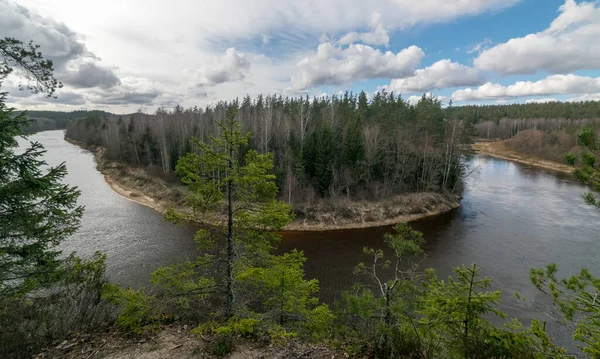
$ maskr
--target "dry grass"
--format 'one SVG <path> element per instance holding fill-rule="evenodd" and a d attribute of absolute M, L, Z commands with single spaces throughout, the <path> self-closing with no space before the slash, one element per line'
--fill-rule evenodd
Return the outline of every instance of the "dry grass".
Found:
<path fill-rule="evenodd" d="M 285 230 L 311 231 L 373 227 L 413 221 L 426 217 L 443 213 L 460 206 L 459 197 L 455 195 L 428 192 L 424 193 L 411 193 L 395 196 L 390 199 L 375 202 L 369 201 L 351 201 L 346 198 L 323 200 L 311 205 L 298 205 L 294 207 L 297 217 L 295 222 L 287 226 Z"/>
<path fill-rule="evenodd" d="M 565 173 L 572 173 L 572 168 L 565 164 L 557 162 L 541 159 L 537 157 L 516 152 L 508 148 L 507 147 L 505 141 L 499 141 L 495 142 L 480 142 L 473 144 L 472 149 L 476 152 L 493 157 L 530 165 Z"/>
<path fill-rule="evenodd" d="M 381 201 L 352 201 L 345 197 L 315 200 L 305 203 L 295 205 L 296 220 L 283 229 L 287 231 L 315 231 L 374 227 L 412 221 L 426 217 L 443 213 L 460 206 L 458 195 L 427 192 L 428 193 L 411 193 L 400 195 Z M 118 163 L 105 161 L 103 149 L 98 149 L 95 153 L 99 171 L 104 174 L 107 182 L 114 191 L 128 199 L 162 212 L 171 206 L 182 210 L 186 195 L 186 188 L 180 184 L 170 183 L 152 174 L 148 169 L 134 168 Z"/>
<path fill-rule="evenodd" d="M 168 326 L 159 331 L 156 335 L 144 337 L 130 337 L 121 332 L 114 331 L 89 335 L 73 335 L 70 339 L 63 342 L 38 354 L 34 359 L 138 359 L 188 359 L 211 358 L 215 357 L 205 351 L 205 341 L 194 336 L 187 326 Z M 256 358 L 273 359 L 294 358 L 315 359 L 346 358 L 347 356 L 324 345 L 313 345 L 293 343 L 283 346 L 266 346 L 262 343 L 241 341 L 227 358 L 234 359 L 249 359 Z"/>
<path fill-rule="evenodd" d="M 577 151 L 577 147 L 576 134 L 568 134 L 564 131 L 556 131 L 548 132 L 532 129 L 521 131 L 511 138 L 505 141 L 506 148 L 517 153 L 541 159 L 560 163 L 564 163 L 565 154 L 570 152 Z"/>

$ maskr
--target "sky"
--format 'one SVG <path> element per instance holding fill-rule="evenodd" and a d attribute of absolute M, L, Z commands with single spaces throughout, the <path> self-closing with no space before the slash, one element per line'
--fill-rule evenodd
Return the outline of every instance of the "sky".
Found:
<path fill-rule="evenodd" d="M 0 90 L 9 92 L 8 103 L 18 109 L 49 110 L 101 109 L 117 113 L 131 113 L 140 109 L 151 112 L 159 108 L 204 106 L 249 95 L 315 96 L 364 91 L 370 96 L 381 90 L 392 91 L 413 102 L 425 93 L 437 96 L 446 104 L 451 100 L 455 105 L 565 101 L 600 100 L 600 1 L 552 0 L 350 0 L 101 0 L 0 0 L 0 35 L 38 43 L 44 56 L 54 62 L 55 77 L 64 84 L 53 100 L 18 90 L 18 78 L 8 77 Z"/>

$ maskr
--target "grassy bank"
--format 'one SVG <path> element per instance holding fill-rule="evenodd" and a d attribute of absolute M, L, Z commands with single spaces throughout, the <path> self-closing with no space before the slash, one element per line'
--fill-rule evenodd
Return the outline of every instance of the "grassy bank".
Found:
<path fill-rule="evenodd" d="M 365 201 L 352 201 L 344 197 L 334 199 L 323 199 L 309 203 L 303 203 L 295 205 L 296 220 L 284 229 L 288 231 L 317 231 L 343 229 L 375 227 L 403 222 L 408 222 L 444 213 L 460 206 L 458 195 L 426 192 L 400 195 L 379 202 Z M 96 161 L 98 170 L 105 176 L 106 181 L 115 192 L 130 200 L 162 212 L 171 207 L 182 209 L 186 196 L 186 188 L 182 185 L 168 182 L 142 168 L 131 167 L 120 163 L 108 161 L 104 155 L 106 151 L 102 148 L 89 148 L 76 141 L 65 139 L 71 143 L 95 152 Z"/>
<path fill-rule="evenodd" d="M 494 141 L 492 142 L 477 142 L 472 145 L 472 148 L 475 152 L 493 157 L 516 162 L 539 167 L 563 173 L 572 173 L 573 168 L 563 163 L 541 159 L 537 157 L 517 152 L 507 148 L 505 141 Z"/>

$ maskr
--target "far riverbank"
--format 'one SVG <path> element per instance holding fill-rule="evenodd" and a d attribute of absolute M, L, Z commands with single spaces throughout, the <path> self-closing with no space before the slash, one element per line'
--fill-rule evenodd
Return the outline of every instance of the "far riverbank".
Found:
<path fill-rule="evenodd" d="M 521 163 L 551 170 L 563 173 L 567 173 L 571 174 L 573 172 L 573 168 L 565 164 L 557 162 L 545 160 L 515 152 L 508 149 L 503 141 L 499 140 L 500 141 L 482 142 L 477 142 L 472 145 L 473 151 L 485 155 L 497 158 Z"/>
<path fill-rule="evenodd" d="M 296 217 L 295 221 L 285 227 L 284 231 L 321 231 L 377 227 L 391 225 L 402 222 L 410 222 L 445 213 L 460 206 L 460 196 L 453 194 L 445 194 L 429 192 L 398 195 L 386 200 L 377 202 L 367 201 L 352 201 L 345 199 L 334 201 L 319 200 L 314 203 L 304 203 L 293 206 Z M 129 200 L 163 213 L 170 207 L 183 208 L 185 199 L 187 195 L 186 189 L 183 185 L 171 183 L 149 173 L 145 169 L 132 167 L 119 163 L 106 160 L 104 148 L 90 148 L 77 141 L 65 138 L 66 141 L 93 152 L 95 156 L 97 169 L 103 174 L 106 181 L 115 192 Z"/>

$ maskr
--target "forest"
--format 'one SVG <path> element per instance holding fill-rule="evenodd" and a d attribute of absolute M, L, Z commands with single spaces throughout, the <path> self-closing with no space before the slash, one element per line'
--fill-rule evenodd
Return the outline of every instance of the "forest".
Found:
<path fill-rule="evenodd" d="M 600 116 L 600 102 L 564 102 L 471 106 L 445 106 L 434 97 L 423 96 L 415 105 L 392 93 L 378 92 L 370 101 L 364 92 L 357 94 L 347 92 L 341 96 L 288 98 L 273 96 L 246 97 L 241 101 L 223 102 L 201 109 L 197 107 L 186 109 L 179 106 L 172 110 L 159 109 L 153 114 L 139 113 L 119 116 L 110 114 L 78 113 L 85 116 L 69 123 L 67 137 L 87 144 L 106 148 L 109 159 L 133 166 L 151 168 L 153 173 L 173 180 L 175 167 L 179 158 L 194 150 L 191 139 L 207 140 L 218 133 L 217 122 L 222 120 L 229 109 L 235 108 L 244 130 L 254 133 L 253 140 L 245 147 L 264 153 L 273 152 L 275 161 L 275 172 L 281 197 L 291 204 L 325 197 L 338 198 L 342 196 L 355 200 L 377 200 L 395 194 L 424 191 L 460 193 L 465 169 L 460 157 L 473 137 L 492 139 L 508 139 L 513 150 L 547 159 L 559 161 L 576 146 L 575 135 L 580 129 L 597 126 Z"/>
<path fill-rule="evenodd" d="M 553 102 L 540 104 L 519 104 L 504 106 L 488 106 L 484 107 L 468 106 L 457 108 L 457 112 L 462 113 L 466 116 L 474 116 L 479 118 L 476 125 L 476 135 L 479 139 L 492 140 L 502 140 L 507 149 L 521 154 L 551 161 L 564 163 L 566 153 L 580 154 L 582 147 L 578 140 L 578 134 L 584 130 L 590 130 L 600 136 L 600 102 L 594 101 L 570 103 Z"/>
<path fill-rule="evenodd" d="M 106 256 L 99 252 L 88 258 L 62 252 L 59 246 L 79 229 L 84 209 L 77 201 L 82 192 L 76 187 L 65 183 L 66 163 L 51 167 L 44 160 L 44 145 L 32 141 L 20 152 L 18 140 L 33 120 L 6 104 L 7 93 L 0 92 L 0 339 L 0 356 L 15 358 L 64 358 L 68 349 L 79 358 L 100 358 L 99 350 L 111 346 L 115 337 L 131 337 L 136 348 L 165 327 L 179 322 L 181 336 L 193 336 L 198 343 L 191 356 L 225 357 L 242 345 L 262 346 L 272 355 L 277 348 L 284 348 L 282 357 L 308 357 L 324 348 L 335 357 L 416 358 L 572 358 L 570 354 L 547 335 L 545 322 L 534 319 L 525 325 L 500 310 L 501 292 L 489 290 L 493 279 L 481 276 L 478 265 L 455 267 L 449 279 L 439 279 L 432 269 L 419 270 L 424 235 L 401 222 L 384 236 L 385 248 L 363 248 L 370 261 L 358 263 L 354 272 L 368 280 L 369 285 L 358 283 L 331 306 L 318 300 L 319 281 L 305 277 L 303 252 L 295 250 L 280 255 L 275 252 L 282 228 L 293 219 L 292 205 L 276 198 L 280 182 L 292 197 L 293 182 L 303 191 L 314 191 L 323 196 L 377 196 L 386 193 L 424 189 L 453 190 L 460 184 L 462 172 L 461 147 L 468 143 L 473 127 L 434 99 L 425 96 L 414 106 L 393 95 L 381 94 L 369 102 L 364 93 L 337 98 L 281 100 L 273 97 L 222 104 L 202 110 L 193 109 L 117 118 L 88 116 L 72 125 L 67 134 L 91 146 L 104 146 L 113 159 L 141 166 L 153 166 L 166 177 L 176 173 L 189 190 L 188 212 L 170 208 L 163 218 L 179 225 L 191 220 L 207 223 L 193 235 L 199 249 L 197 258 L 158 268 L 151 276 L 152 289 L 131 289 L 110 282 L 106 275 Z M 566 279 L 559 278 L 557 265 L 551 264 L 544 268 L 532 268 L 529 276 L 533 285 L 552 299 L 583 355 L 596 359 L 600 354 L 600 303 L 596 300 L 600 281 L 586 269 Z M 51 95 L 59 87 L 51 61 L 45 61 L 35 45 L 8 38 L 0 39 L 0 84 L 14 66 L 26 66 L 30 92 Z M 595 191 L 584 196 L 587 203 L 600 208 L 597 159 L 599 144 L 592 131 L 579 132 L 578 141 L 588 149 L 575 173 Z M 98 347 L 73 347 L 85 342 L 82 333 L 97 341 Z M 114 336 L 103 337 L 111 329 Z M 54 354 L 44 355 L 49 347 Z"/>
<path fill-rule="evenodd" d="M 469 118 L 479 123 L 489 121 L 498 121 L 504 119 L 564 119 L 568 120 L 583 119 L 591 119 L 600 118 L 600 101 L 568 102 L 556 102 L 504 104 L 492 105 L 468 105 L 456 107 L 455 111 L 458 117 Z"/>
<path fill-rule="evenodd" d="M 417 104 L 410 104 L 399 96 L 382 92 L 369 101 L 365 92 L 357 95 L 350 93 L 339 96 L 315 98 L 285 98 L 274 96 L 245 97 L 242 101 L 224 102 L 201 109 L 197 108 L 185 109 L 178 107 L 171 111 L 160 109 L 154 114 L 138 113 L 132 116 L 106 117 L 89 116 L 71 124 L 65 133 L 68 138 L 90 145 L 105 147 L 108 158 L 135 166 L 151 167 L 167 178 L 172 177 L 178 160 L 187 153 L 197 151 L 190 139 L 205 141 L 220 134 L 216 123 L 223 120 L 228 110 L 235 109 L 243 130 L 253 134 L 252 140 L 245 146 L 244 151 L 255 150 L 263 154 L 271 152 L 274 156 L 274 169 L 281 198 L 290 203 L 316 198 L 345 196 L 353 199 L 377 200 L 394 194 L 423 191 L 442 192 L 460 192 L 464 169 L 461 154 L 465 144 L 469 143 L 473 125 L 454 116 L 449 117 L 437 98 L 424 96 Z"/>
<path fill-rule="evenodd" d="M 95 110 L 88 111 L 86 110 L 80 110 L 76 111 L 67 112 L 59 111 L 27 111 L 27 116 L 33 120 L 25 132 L 33 133 L 42 131 L 64 129 L 72 122 L 77 119 L 89 116 L 107 116 L 111 114 L 105 111 Z"/>

